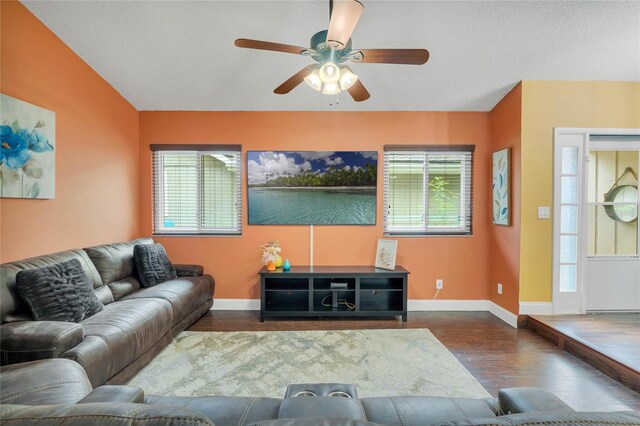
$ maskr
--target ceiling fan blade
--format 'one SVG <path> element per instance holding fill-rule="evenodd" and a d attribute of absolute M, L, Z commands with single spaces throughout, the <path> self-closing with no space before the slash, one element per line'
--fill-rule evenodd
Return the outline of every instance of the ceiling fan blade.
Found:
<path fill-rule="evenodd" d="M 257 40 L 247 39 L 241 38 L 234 41 L 235 46 L 243 48 L 255 49 L 273 51 L 296 54 L 300 54 L 302 51 L 307 50 L 307 48 L 296 46 L 278 43 Z"/>
<path fill-rule="evenodd" d="M 273 93 L 280 94 L 286 94 L 299 85 L 304 79 L 308 75 L 318 66 L 316 64 L 312 64 L 307 66 L 295 74 L 275 89 Z"/>
<path fill-rule="evenodd" d="M 360 49 L 356 51 L 362 52 L 362 59 L 355 61 L 363 63 L 375 63 L 400 64 L 421 65 L 426 63 L 429 58 L 429 52 L 425 49 Z"/>
<path fill-rule="evenodd" d="M 363 11 L 363 5 L 357 0 L 334 0 L 330 3 L 331 15 L 326 41 L 329 43 L 337 43 L 340 47 L 344 47 L 348 42 Z"/>
<path fill-rule="evenodd" d="M 366 89 L 359 79 L 347 90 L 353 99 L 357 102 L 361 102 L 366 100 L 370 98 L 370 93 Z"/>

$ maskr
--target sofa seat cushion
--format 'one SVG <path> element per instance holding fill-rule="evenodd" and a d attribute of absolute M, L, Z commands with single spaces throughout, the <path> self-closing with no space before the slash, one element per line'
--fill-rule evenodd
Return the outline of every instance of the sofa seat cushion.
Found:
<path fill-rule="evenodd" d="M 282 399 L 268 398 L 238 397 L 211 396 L 203 397 L 164 397 L 151 395 L 145 397 L 145 403 L 160 407 L 182 409 L 189 409 L 203 414 L 208 418 L 216 425 L 232 425 L 243 426 L 257 421 L 278 418 L 278 414 Z"/>
<path fill-rule="evenodd" d="M 147 298 L 115 302 L 105 306 L 104 310 L 82 322 L 85 332 L 85 338 L 82 343 L 63 354 L 63 357 L 72 359 L 83 365 L 94 387 L 100 385 L 120 371 L 143 354 L 166 334 L 170 332 L 173 322 L 173 314 L 170 303 L 165 300 L 154 298 Z"/>
<path fill-rule="evenodd" d="M 212 279 L 207 276 L 201 276 L 199 277 L 181 277 L 167 281 L 149 288 L 143 288 L 122 298 L 121 301 L 154 298 L 164 299 L 171 304 L 173 311 L 173 325 L 177 324 L 184 319 L 212 297 L 213 293 Z"/>
<path fill-rule="evenodd" d="M 92 387 L 82 367 L 77 363 L 67 359 L 48 359 L 4 366 L 0 368 L 0 404 L 31 405 L 58 404 L 75 404 L 91 392 Z"/>
<path fill-rule="evenodd" d="M 466 421 L 472 418 L 495 418 L 492 401 L 488 399 L 455 398 L 408 396 L 400 396 L 396 397 L 376 397 L 360 399 L 366 413 L 366 418 L 372 422 L 391 425 L 395 424 L 412 425 L 429 425 L 450 422 Z"/>

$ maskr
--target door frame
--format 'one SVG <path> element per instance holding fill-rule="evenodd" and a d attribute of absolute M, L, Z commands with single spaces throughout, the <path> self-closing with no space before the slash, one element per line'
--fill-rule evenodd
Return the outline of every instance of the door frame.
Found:
<path fill-rule="evenodd" d="M 588 174 L 587 164 L 589 160 L 589 144 L 591 136 L 629 136 L 640 135 L 640 129 L 628 128 L 554 128 L 553 157 L 553 236 L 552 259 L 553 264 L 552 291 L 553 314 L 586 314 L 586 294 L 587 290 L 585 277 L 588 253 L 588 226 L 587 221 L 588 215 L 586 193 Z M 560 210 L 561 194 L 560 188 L 561 176 L 561 159 L 562 147 L 578 146 L 577 213 L 577 264 L 576 291 L 569 293 L 559 291 L 561 208 Z M 569 141 L 570 137 L 574 141 Z"/>

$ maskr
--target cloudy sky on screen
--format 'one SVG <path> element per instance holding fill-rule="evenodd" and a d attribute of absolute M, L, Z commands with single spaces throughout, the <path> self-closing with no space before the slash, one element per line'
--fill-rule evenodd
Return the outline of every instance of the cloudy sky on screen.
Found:
<path fill-rule="evenodd" d="M 373 151 L 340 152 L 328 151 L 298 151 L 294 152 L 262 151 L 248 151 L 248 179 L 249 185 L 263 183 L 269 178 L 286 175 L 295 175 L 308 171 L 318 173 L 324 173 L 331 165 L 335 168 L 362 168 L 366 163 L 377 164 L 377 152 Z"/>

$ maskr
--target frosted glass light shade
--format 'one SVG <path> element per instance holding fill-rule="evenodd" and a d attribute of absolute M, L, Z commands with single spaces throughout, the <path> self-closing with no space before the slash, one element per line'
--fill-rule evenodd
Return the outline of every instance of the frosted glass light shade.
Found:
<path fill-rule="evenodd" d="M 304 79 L 305 83 L 310 86 L 313 90 L 320 91 L 322 88 L 322 82 L 319 75 L 319 71 L 316 69 L 306 77 Z"/>
<path fill-rule="evenodd" d="M 338 84 L 339 83 L 325 83 L 322 89 L 322 93 L 326 95 L 332 95 L 340 93 L 340 88 Z"/>
<path fill-rule="evenodd" d="M 341 71 L 339 82 L 341 90 L 347 90 L 358 80 L 358 76 L 351 71 L 348 67 L 343 67 Z"/>
<path fill-rule="evenodd" d="M 335 63 L 331 62 L 327 62 L 320 67 L 319 74 L 320 79 L 324 84 L 331 83 L 336 83 L 339 81 L 341 73 L 340 74 L 340 69 Z"/>

